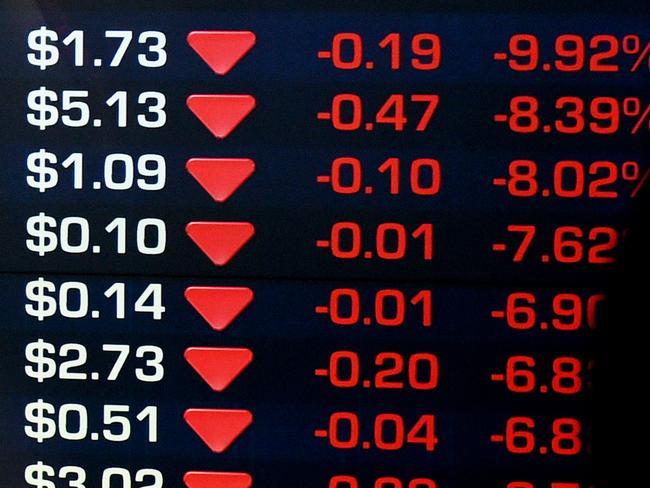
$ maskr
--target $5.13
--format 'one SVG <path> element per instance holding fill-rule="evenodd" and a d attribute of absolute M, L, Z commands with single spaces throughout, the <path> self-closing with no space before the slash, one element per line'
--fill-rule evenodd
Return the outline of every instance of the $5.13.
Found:
<path fill-rule="evenodd" d="M 63 126 L 75 128 L 90 126 L 101 127 L 103 123 L 102 118 L 91 118 L 91 108 L 87 100 L 90 96 L 88 90 L 63 90 L 59 93 L 42 86 L 38 89 L 30 91 L 27 97 L 27 120 L 29 124 L 43 130 L 56 125 L 60 122 Z M 166 122 L 166 96 L 161 92 L 147 91 L 139 94 L 136 99 L 140 111 L 135 120 L 140 127 L 147 128 L 159 128 L 164 126 Z M 129 94 L 125 91 L 116 91 L 104 101 L 106 106 L 115 110 L 115 121 L 117 127 L 127 127 L 129 106 L 133 104 L 133 100 L 129 101 Z"/>

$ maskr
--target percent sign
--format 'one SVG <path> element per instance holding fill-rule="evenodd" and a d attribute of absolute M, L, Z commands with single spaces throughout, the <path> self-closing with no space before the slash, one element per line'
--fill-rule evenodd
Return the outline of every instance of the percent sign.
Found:
<path fill-rule="evenodd" d="M 632 72 L 636 72 L 645 61 L 650 70 L 650 41 L 648 41 L 642 49 L 641 38 L 637 35 L 627 35 L 622 39 L 623 52 L 631 56 L 635 56 L 635 61 L 630 70 Z"/>
<path fill-rule="evenodd" d="M 624 180 L 631 182 L 636 182 L 636 184 L 630 195 L 632 198 L 636 197 L 646 183 L 650 175 L 650 168 L 646 169 L 645 173 L 641 175 L 640 163 L 634 161 L 624 162 L 621 168 L 621 173 Z"/>
<path fill-rule="evenodd" d="M 648 127 L 649 132 L 650 130 L 650 102 L 647 106 L 643 107 L 640 97 L 626 97 L 623 101 L 623 114 L 629 118 L 634 120 L 635 124 L 631 131 L 631 134 L 637 134 L 645 123 Z"/>

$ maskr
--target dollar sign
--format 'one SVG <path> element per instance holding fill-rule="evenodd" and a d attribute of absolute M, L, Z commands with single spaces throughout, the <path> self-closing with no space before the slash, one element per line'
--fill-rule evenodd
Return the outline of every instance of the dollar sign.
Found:
<path fill-rule="evenodd" d="M 29 63 L 38 67 L 44 71 L 47 67 L 55 65 L 59 59 L 59 49 L 49 43 L 58 41 L 58 36 L 56 32 L 49 29 L 42 25 L 38 30 L 31 31 L 28 36 L 28 47 L 37 53 L 28 53 L 27 58 Z"/>
<path fill-rule="evenodd" d="M 31 175 L 27 177 L 27 182 L 30 187 L 38 189 L 42 193 L 51 188 L 55 187 L 58 182 L 58 173 L 56 169 L 49 166 L 57 164 L 57 157 L 53 154 L 42 149 L 37 152 L 29 154 L 27 161 L 27 166 L 29 171 L 38 176 Z"/>
<path fill-rule="evenodd" d="M 53 91 L 42 86 L 37 90 L 32 90 L 28 95 L 27 101 L 29 109 L 37 113 L 27 113 L 27 120 L 31 125 L 39 127 L 40 130 L 45 130 L 47 127 L 55 125 L 58 121 L 59 117 L 58 109 L 49 103 L 59 100 L 57 94 Z"/>
<path fill-rule="evenodd" d="M 55 414 L 55 407 L 51 404 L 44 402 L 41 398 L 37 402 L 33 402 L 28 404 L 25 409 L 25 417 L 26 421 L 34 425 L 25 425 L 25 434 L 32 439 L 36 439 L 38 443 L 42 443 L 44 440 L 53 438 L 56 433 L 56 421 L 46 416 Z"/>
<path fill-rule="evenodd" d="M 28 361 L 35 364 L 37 366 L 29 365 L 25 365 L 25 373 L 31 378 L 36 378 L 40 384 L 46 379 L 54 377 L 56 373 L 56 362 L 45 355 L 55 354 L 55 348 L 53 344 L 46 342 L 42 339 L 37 340 L 39 341 L 28 344 L 25 350 L 25 356 Z"/>
<path fill-rule="evenodd" d="M 25 292 L 28 300 L 36 302 L 36 306 L 31 303 L 25 305 L 25 310 L 28 315 L 37 317 L 39 321 L 43 321 L 47 317 L 53 316 L 56 312 L 57 308 L 57 302 L 55 298 L 47 295 L 46 293 L 54 293 L 56 290 L 54 283 L 45 280 L 40 276 L 37 281 L 31 281 L 27 284 Z"/>
<path fill-rule="evenodd" d="M 56 488 L 56 485 L 51 481 L 43 478 L 47 477 L 51 477 L 55 476 L 55 470 L 51 466 L 43 464 L 40 460 L 38 463 L 26 467 L 24 474 L 24 478 L 26 483 L 37 488 Z"/>
<path fill-rule="evenodd" d="M 38 216 L 33 216 L 29 218 L 26 225 L 28 234 L 36 239 L 26 239 L 26 245 L 29 250 L 33 252 L 37 252 L 39 256 L 43 256 L 47 253 L 55 250 L 58 244 L 57 234 L 47 228 L 58 226 L 56 220 L 52 217 L 46 215 L 41 211 Z"/>

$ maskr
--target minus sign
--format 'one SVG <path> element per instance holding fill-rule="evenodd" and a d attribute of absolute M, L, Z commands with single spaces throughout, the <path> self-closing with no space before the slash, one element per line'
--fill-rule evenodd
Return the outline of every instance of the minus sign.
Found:
<path fill-rule="evenodd" d="M 501 310 L 496 310 L 491 312 L 491 317 L 494 318 L 504 318 L 505 316 L 505 312 Z"/>
<path fill-rule="evenodd" d="M 496 114 L 494 117 L 494 121 L 497 122 L 505 122 L 508 120 L 508 116 L 505 114 Z"/>
<path fill-rule="evenodd" d="M 494 381 L 504 381 L 505 377 L 503 374 L 492 374 L 491 376 L 491 380 Z"/>
<path fill-rule="evenodd" d="M 504 440 L 504 436 L 502 435 L 492 435 L 490 438 L 492 442 L 503 442 Z"/>
<path fill-rule="evenodd" d="M 321 59 L 331 59 L 332 53 L 331 55 L 331 51 L 319 51 L 317 54 L 318 58 Z"/>
<path fill-rule="evenodd" d="M 329 371 L 326 369 L 316 369 L 313 373 L 317 376 L 327 376 L 329 375 Z"/>
<path fill-rule="evenodd" d="M 316 242 L 316 246 L 322 248 L 326 248 L 330 246 L 330 241 L 326 240 L 317 240 Z"/>
<path fill-rule="evenodd" d="M 317 115 L 317 119 L 320 120 L 327 120 L 331 119 L 331 113 L 329 112 L 318 112 Z"/>
<path fill-rule="evenodd" d="M 331 181 L 331 177 L 327 175 L 321 175 L 317 177 L 317 182 L 320 183 L 330 183 Z"/>
<path fill-rule="evenodd" d="M 315 307 L 315 312 L 319 314 L 325 314 L 329 313 L 329 307 L 325 306 L 319 306 Z"/>
<path fill-rule="evenodd" d="M 498 243 L 499 244 L 493 244 L 492 246 L 492 250 L 495 251 L 501 252 L 506 251 L 507 247 L 506 248 L 506 244 L 502 244 Z"/>
<path fill-rule="evenodd" d="M 502 61 L 507 59 L 507 53 L 499 52 L 498 53 L 494 53 L 493 58 L 494 60 L 498 61 Z"/>
<path fill-rule="evenodd" d="M 322 438 L 326 438 L 328 434 L 326 430 L 319 429 L 314 431 L 314 436 L 317 437 Z"/>
<path fill-rule="evenodd" d="M 505 186 L 507 182 L 508 181 L 504 178 L 494 178 L 492 182 L 494 186 Z"/>

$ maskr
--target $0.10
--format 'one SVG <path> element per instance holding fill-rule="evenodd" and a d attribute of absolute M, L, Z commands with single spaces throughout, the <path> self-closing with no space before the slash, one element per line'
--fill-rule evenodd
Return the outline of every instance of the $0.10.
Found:
<path fill-rule="evenodd" d="M 40 256 L 59 250 L 71 254 L 82 254 L 90 251 L 94 254 L 98 254 L 102 251 L 100 245 L 91 245 L 90 238 L 90 224 L 86 218 L 74 216 L 62 218 L 60 222 L 55 218 L 42 212 L 37 215 L 28 218 L 26 226 L 29 237 L 25 242 L 28 250 L 36 253 Z M 136 228 L 136 248 L 139 253 L 145 255 L 158 255 L 164 253 L 166 246 L 166 226 L 163 220 L 155 218 L 145 218 L 138 221 Z M 127 219 L 122 217 L 116 217 L 103 229 L 109 234 L 114 233 L 116 238 L 116 254 L 127 254 Z"/>

